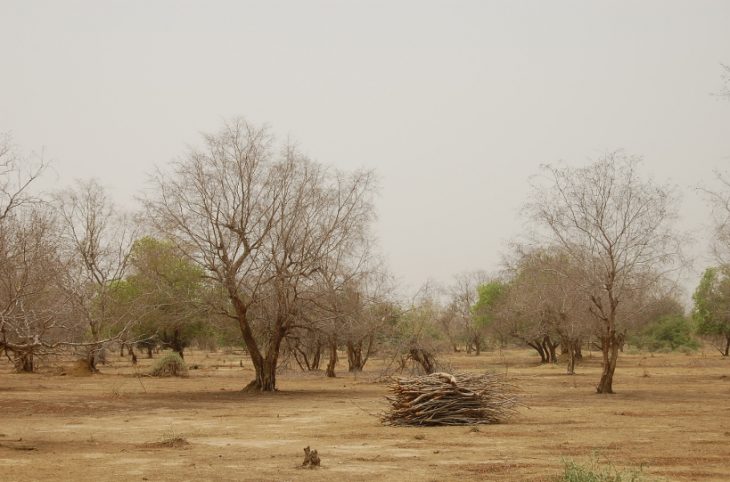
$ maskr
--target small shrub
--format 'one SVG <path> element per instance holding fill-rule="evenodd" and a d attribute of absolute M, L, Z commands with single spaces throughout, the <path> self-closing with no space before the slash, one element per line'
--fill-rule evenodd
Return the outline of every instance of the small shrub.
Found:
<path fill-rule="evenodd" d="M 176 433 L 171 429 L 163 434 L 161 440 L 157 442 L 152 442 L 143 444 L 142 447 L 155 448 L 184 448 L 190 445 L 188 441 L 183 435 Z"/>
<path fill-rule="evenodd" d="M 642 473 L 641 469 L 636 470 L 620 471 L 611 463 L 601 464 L 595 454 L 586 464 L 580 464 L 572 460 L 564 460 L 564 473 L 556 479 L 556 482 L 648 482 L 649 480 Z"/>
<path fill-rule="evenodd" d="M 189 374 L 185 363 L 181 357 L 175 352 L 167 354 L 158 360 L 153 367 L 150 373 L 151 376 L 158 377 L 172 377 L 170 376 L 185 377 Z"/>
<path fill-rule="evenodd" d="M 185 446 L 190 444 L 185 437 L 181 434 L 175 433 L 171 428 L 170 431 L 163 434 L 161 442 L 157 445 L 169 447 L 180 447 Z"/>

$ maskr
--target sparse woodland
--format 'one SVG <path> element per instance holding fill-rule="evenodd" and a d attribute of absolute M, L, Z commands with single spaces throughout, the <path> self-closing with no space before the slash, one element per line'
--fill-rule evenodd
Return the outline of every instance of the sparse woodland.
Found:
<path fill-rule="evenodd" d="M 40 359 L 51 365 L 59 355 L 73 353 L 92 372 L 99 370 L 109 349 L 137 359 L 166 347 L 184 357 L 186 347 L 242 346 L 257 373 L 247 389 L 274 392 L 280 364 L 336 378 L 338 370 L 358 373 L 374 355 L 389 360 L 387 373 L 430 373 L 444 370 L 439 355 L 451 352 L 480 353 L 512 345 L 533 348 L 538 363 L 565 363 L 569 375 L 577 371 L 586 348 L 601 352 L 603 372 L 595 387 L 599 393 L 612 393 L 617 362 L 626 345 L 661 350 L 694 349 L 705 341 L 727 357 L 730 344 L 729 224 L 730 174 L 715 172 L 713 188 L 704 189 L 714 217 L 713 251 L 718 265 L 708 268 L 698 285 L 693 307 L 682 307 L 675 280 L 687 263 L 681 249 L 686 237 L 676 229 L 679 200 L 674 187 L 642 176 L 640 159 L 620 151 L 609 153 L 580 168 L 546 165 L 533 180 L 533 193 L 524 210 L 534 229 L 511 244 L 500 272 L 475 271 L 456 275 L 451 286 L 426 285 L 411 297 L 401 291 L 381 260 L 372 234 L 377 178 L 372 171 L 343 172 L 305 157 L 294 145 L 279 142 L 268 129 L 239 119 L 226 123 L 219 132 L 204 136 L 202 144 L 151 175 L 153 188 L 143 194 L 144 206 L 140 213 L 124 212 L 113 204 L 98 181 L 86 180 L 48 194 L 35 188 L 48 165 L 44 159 L 25 153 L 6 136 L 0 143 L 0 350 L 18 371 L 34 372 Z"/>
<path fill-rule="evenodd" d="M 309 2 L 123 2 L 0 1 L 0 401 L 0 481 L 361 481 L 719 482 L 730 477 L 730 1 L 668 2 L 485 1 Z"/>

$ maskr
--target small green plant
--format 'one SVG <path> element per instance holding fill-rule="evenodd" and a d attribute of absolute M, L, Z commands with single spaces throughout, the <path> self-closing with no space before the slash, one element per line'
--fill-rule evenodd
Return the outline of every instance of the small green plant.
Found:
<path fill-rule="evenodd" d="M 646 478 L 642 473 L 642 468 L 624 471 L 620 471 L 611 462 L 601 463 L 598 457 L 595 453 L 588 462 L 583 465 L 572 460 L 563 460 L 564 466 L 564 473 L 556 479 L 556 482 L 647 482 L 651 479 Z"/>
<path fill-rule="evenodd" d="M 178 354 L 173 352 L 167 354 L 158 360 L 153 367 L 150 373 L 151 376 L 160 377 L 172 377 L 170 376 L 186 377 L 188 374 L 187 366 L 183 360 Z"/>

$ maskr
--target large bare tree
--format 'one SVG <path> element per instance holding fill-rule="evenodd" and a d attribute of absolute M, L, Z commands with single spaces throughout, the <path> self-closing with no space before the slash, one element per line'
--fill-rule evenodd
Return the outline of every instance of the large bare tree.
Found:
<path fill-rule="evenodd" d="M 373 173 L 365 171 L 345 174 L 334 171 L 308 159 L 289 144 L 278 145 L 268 129 L 250 124 L 242 119 L 227 123 L 219 133 L 205 136 L 204 148 L 190 150 L 186 155 L 172 164 L 167 172 L 160 171 L 153 179 L 155 192 L 146 201 L 150 220 L 165 238 L 169 239 L 225 291 L 229 301 L 228 315 L 237 321 L 257 375 L 247 388 L 265 391 L 276 390 L 276 370 L 282 341 L 304 310 L 303 304 L 315 289 L 317 276 L 325 259 L 368 227 L 373 214 L 371 199 L 374 186 Z"/>
<path fill-rule="evenodd" d="M 603 360 L 602 375 L 596 388 L 599 393 L 613 393 L 613 378 L 620 349 L 624 342 L 626 321 L 619 306 L 634 293 L 647 290 L 647 286 L 660 284 L 669 273 L 681 265 L 681 241 L 673 226 L 677 210 L 677 199 L 671 188 L 640 178 L 638 171 L 639 159 L 619 151 L 607 154 L 587 166 L 579 168 L 544 166 L 544 175 L 534 186 L 533 201 L 526 206 L 533 220 L 545 229 L 543 233 L 549 243 L 559 245 L 572 260 L 571 265 L 582 266 L 583 275 L 576 281 L 590 300 L 590 312 L 600 323 L 600 338 Z"/>

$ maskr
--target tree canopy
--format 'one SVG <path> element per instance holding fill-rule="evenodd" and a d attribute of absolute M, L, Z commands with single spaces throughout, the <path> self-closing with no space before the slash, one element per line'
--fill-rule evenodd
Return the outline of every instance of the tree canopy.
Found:
<path fill-rule="evenodd" d="M 693 296 L 694 304 L 693 317 L 697 324 L 698 333 L 710 337 L 724 356 L 730 356 L 730 266 L 709 268 L 705 271 Z"/>

